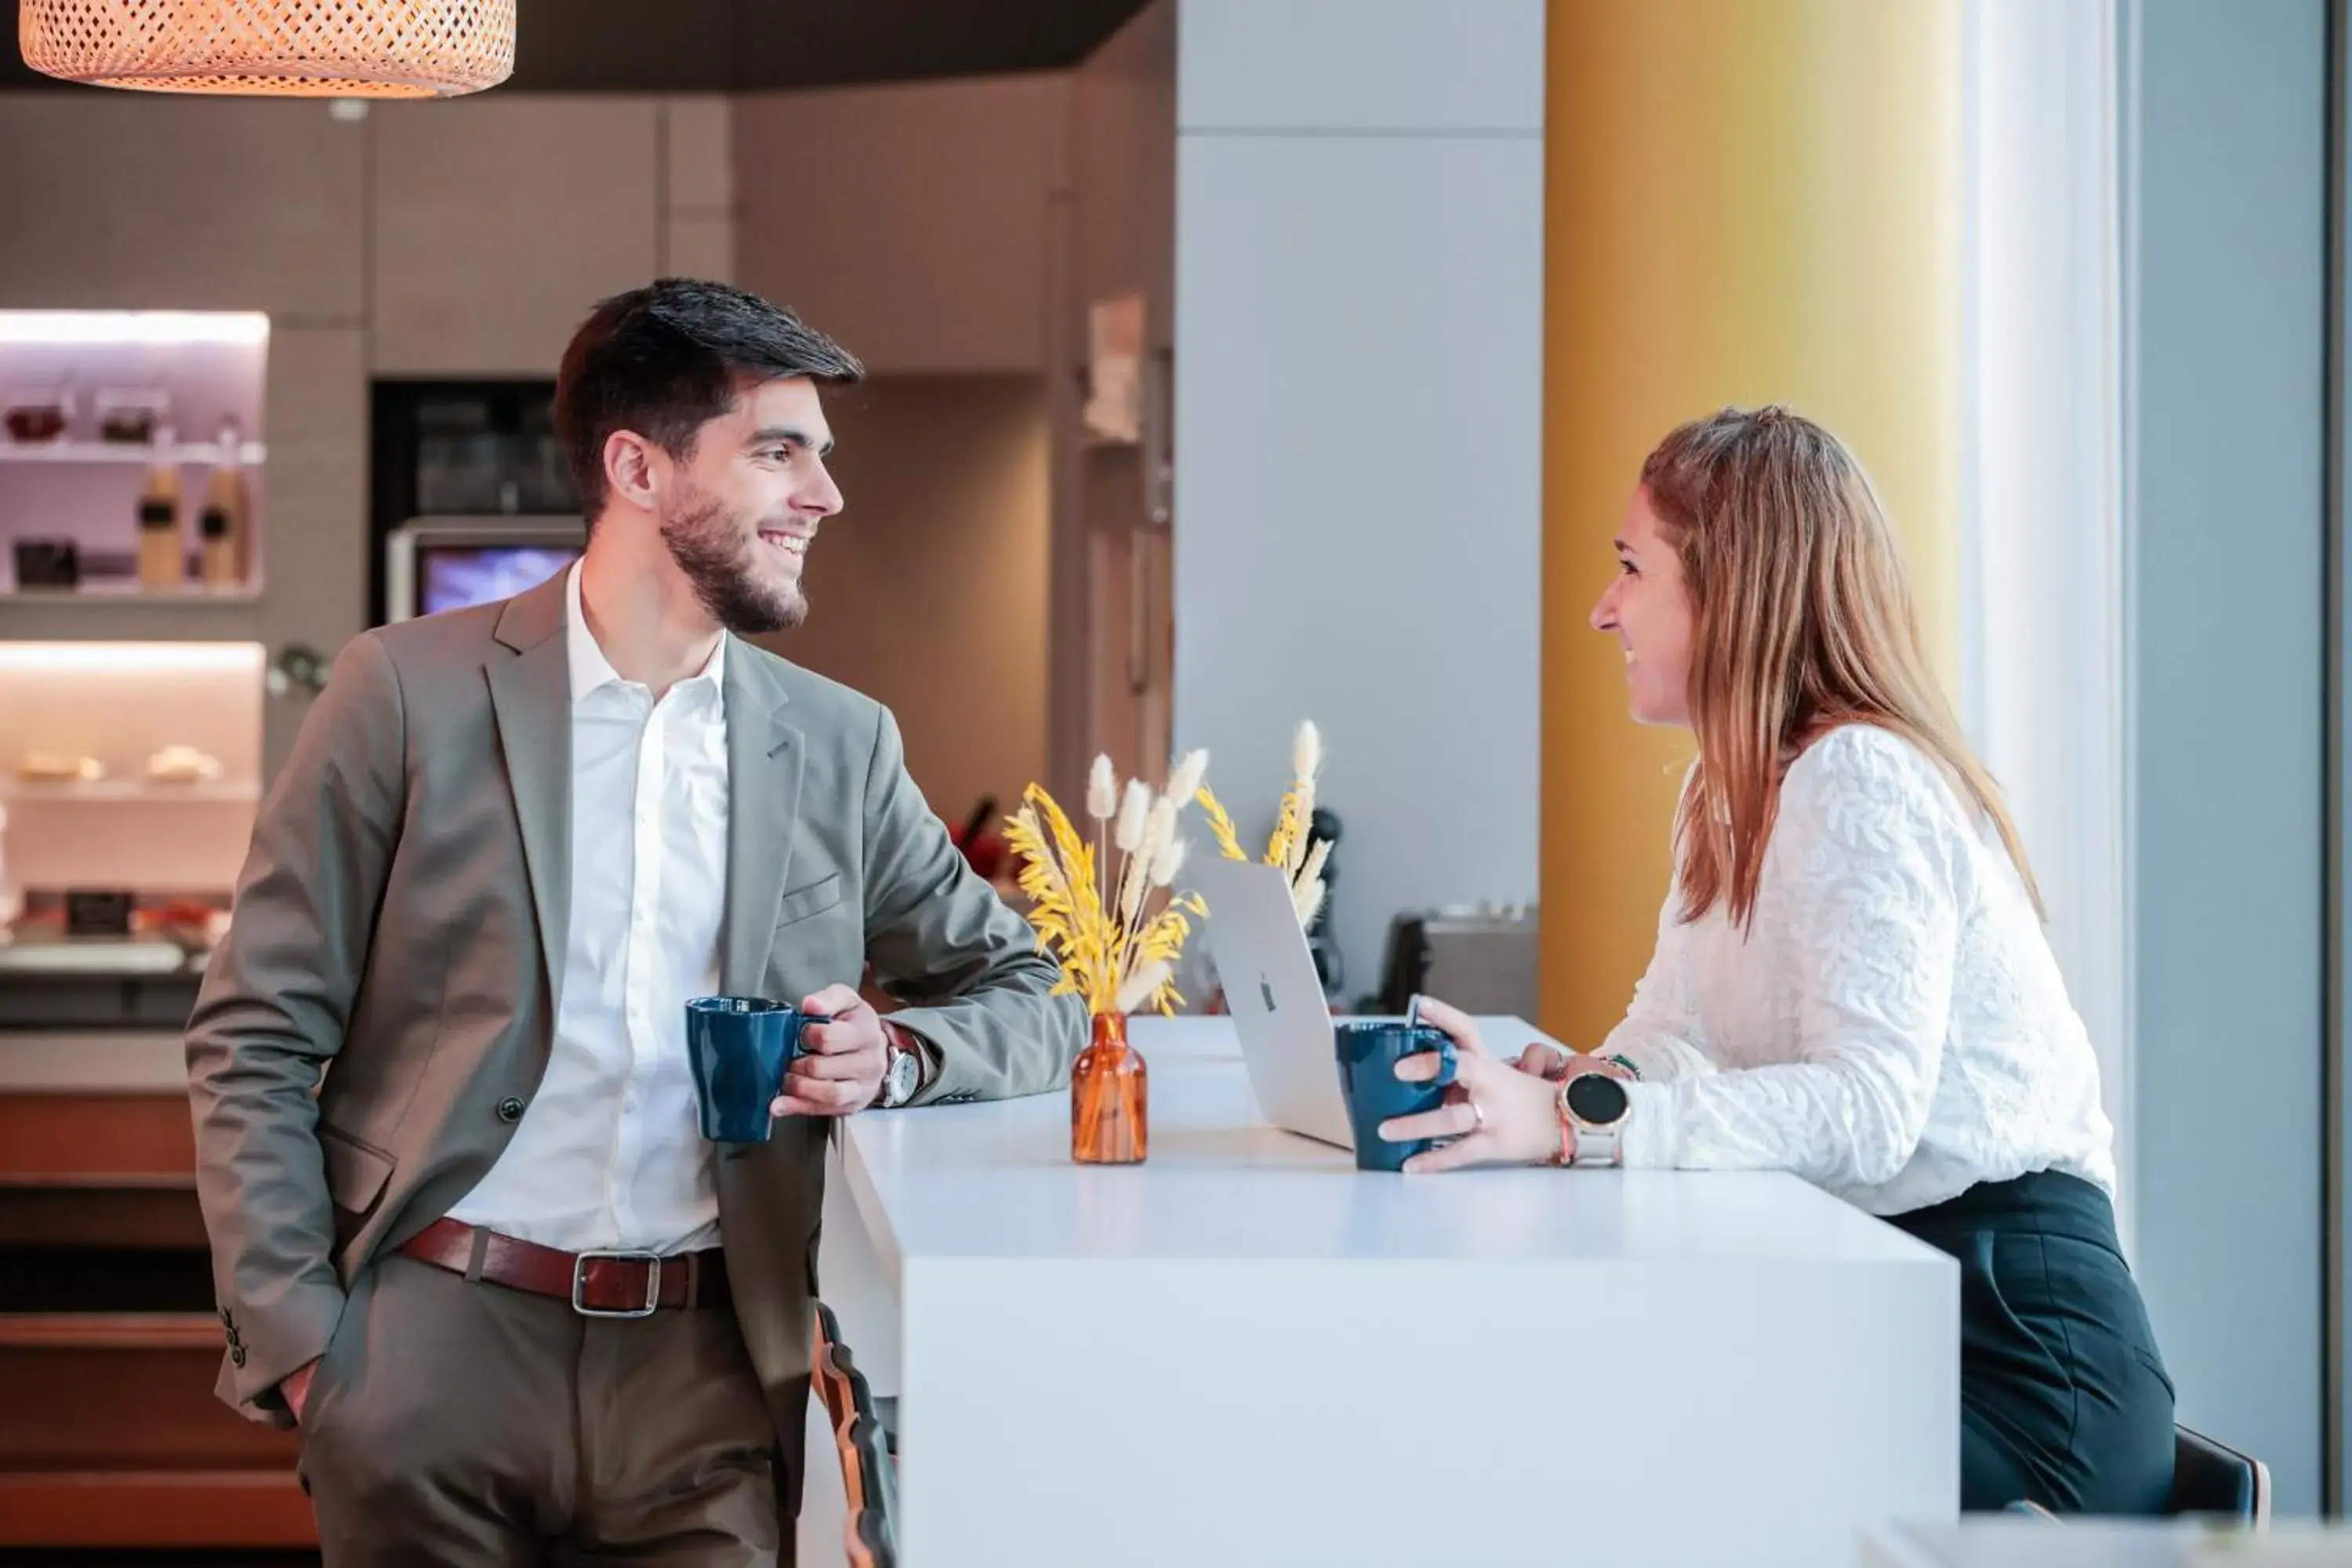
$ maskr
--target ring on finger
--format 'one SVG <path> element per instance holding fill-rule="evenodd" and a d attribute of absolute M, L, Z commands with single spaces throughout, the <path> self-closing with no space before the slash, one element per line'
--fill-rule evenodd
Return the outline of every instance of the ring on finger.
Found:
<path fill-rule="evenodd" d="M 1474 1098 L 1468 1098 L 1465 1102 L 1472 1112 L 1474 1119 L 1473 1131 L 1483 1131 L 1486 1124 L 1486 1119 L 1483 1109 Z"/>

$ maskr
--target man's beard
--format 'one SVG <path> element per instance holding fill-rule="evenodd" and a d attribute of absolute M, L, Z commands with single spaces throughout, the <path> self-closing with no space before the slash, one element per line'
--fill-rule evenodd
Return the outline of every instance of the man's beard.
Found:
<path fill-rule="evenodd" d="M 804 621 L 809 606 L 796 585 L 780 586 L 761 581 L 757 552 L 768 548 L 754 531 L 747 534 L 716 500 L 703 500 L 664 518 L 659 531 L 672 559 L 689 582 L 700 605 L 721 627 L 742 637 L 791 630 Z"/>

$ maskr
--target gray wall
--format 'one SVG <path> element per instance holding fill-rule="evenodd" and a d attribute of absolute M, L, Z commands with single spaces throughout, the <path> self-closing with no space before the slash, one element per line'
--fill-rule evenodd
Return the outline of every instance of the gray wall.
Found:
<path fill-rule="evenodd" d="M 2221 5 L 2207 0 L 2135 0 L 2125 7 L 2128 491 L 2133 508 L 2132 773 L 2137 1122 L 2137 1267 L 2180 1396 L 2180 1419 L 2256 1453 L 2273 1467 L 2281 1512 L 2314 1512 L 2321 1502 L 2322 1352 L 2324 441 L 2326 0 Z"/>
<path fill-rule="evenodd" d="M 1324 798 L 1346 824 L 1332 904 L 1351 997 L 1374 985 L 1387 921 L 1399 908 L 1462 900 L 1530 900 L 1537 889 L 1544 8 L 1540 0 L 1361 0 L 1337 28 L 1328 0 L 1181 0 L 1179 11 L 1175 478 L 1175 725 L 1179 747 L 1213 747 L 1211 778 L 1243 826 L 1262 836 L 1286 777 L 1293 727 L 1311 716 L 1328 736 Z"/>
<path fill-rule="evenodd" d="M 2327 0 L 2331 45 L 2329 268 L 2332 362 L 2327 369 L 2331 416 L 2328 482 L 2328 711 L 2333 722 L 2327 743 L 2329 956 L 2326 1071 L 2330 1095 L 2324 1214 L 2326 1238 L 2326 1508 L 2340 1517 L 2352 1495 L 2352 1413 L 2347 1406 L 2347 1307 L 2352 1307 L 2352 1189 L 2347 1189 L 2346 1132 L 2352 1124 L 2352 1085 L 2346 1080 L 2346 1049 L 2352 1004 L 2346 980 L 2352 975 L 2352 919 L 2347 919 L 2347 895 L 2352 889 L 2352 776 L 2347 776 L 2347 744 L 2352 738 L 2352 628 L 2346 611 L 2352 603 L 2352 563 L 2347 563 L 2345 525 L 2352 511 L 2352 491 L 2347 491 L 2347 458 L 2352 455 L 2352 399 L 2347 399 L 2347 374 L 2352 374 L 2352 216 L 2346 205 L 2352 189 L 2352 0 Z"/>

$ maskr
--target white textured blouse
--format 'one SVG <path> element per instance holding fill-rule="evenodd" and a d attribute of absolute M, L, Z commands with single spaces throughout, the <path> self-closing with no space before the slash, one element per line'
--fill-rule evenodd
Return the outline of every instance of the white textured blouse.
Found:
<path fill-rule="evenodd" d="M 1789 768 L 1761 871 L 1751 931 L 1742 935 L 1721 901 L 1697 922 L 1683 923 L 1679 886 L 1668 889 L 1654 956 L 1624 1018 L 1599 1049 L 1636 1064 L 1622 1155 L 1628 1167 L 1787 1170 L 1878 1215 L 1897 1215 L 1948 1200 L 1972 1185 L 2053 1168 L 2113 1191 L 2112 1129 L 2100 1105 L 2096 1060 L 2026 890 L 1991 824 L 1957 795 L 1933 760 L 1907 741 L 1874 726 L 1852 723 L 1820 737 Z"/>

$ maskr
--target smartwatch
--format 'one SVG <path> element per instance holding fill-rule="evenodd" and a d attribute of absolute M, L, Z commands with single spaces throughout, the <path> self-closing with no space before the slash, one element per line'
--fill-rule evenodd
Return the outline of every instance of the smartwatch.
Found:
<path fill-rule="evenodd" d="M 1632 1104 L 1623 1084 L 1611 1075 L 1585 1072 L 1563 1081 L 1558 1096 L 1561 1119 L 1574 1132 L 1574 1155 L 1569 1163 L 1578 1166 L 1618 1163 L 1623 1122 Z"/>

